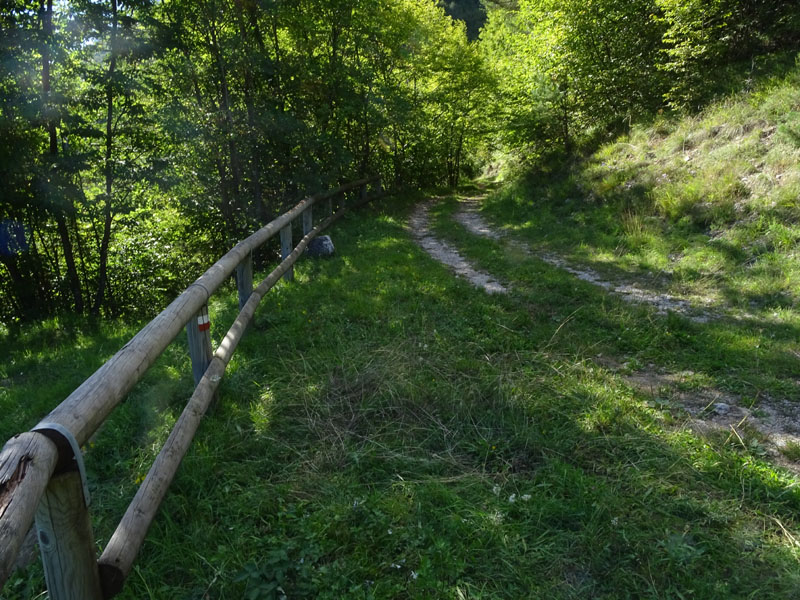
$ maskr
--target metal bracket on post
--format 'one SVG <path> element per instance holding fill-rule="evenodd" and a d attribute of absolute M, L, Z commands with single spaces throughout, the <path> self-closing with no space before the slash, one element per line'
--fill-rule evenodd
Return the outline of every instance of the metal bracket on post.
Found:
<path fill-rule="evenodd" d="M 70 470 L 70 461 L 74 459 L 77 470 L 80 476 L 83 491 L 84 503 L 88 509 L 91 501 L 83 456 L 77 441 L 69 430 L 60 424 L 46 422 L 41 423 L 30 431 L 40 433 L 54 442 L 59 451 L 59 460 L 57 464 L 55 474 Z M 63 451 L 68 447 L 72 455 L 70 456 Z"/>

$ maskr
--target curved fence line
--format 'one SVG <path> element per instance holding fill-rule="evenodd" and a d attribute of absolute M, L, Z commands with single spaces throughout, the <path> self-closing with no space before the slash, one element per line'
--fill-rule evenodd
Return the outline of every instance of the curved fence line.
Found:
<path fill-rule="evenodd" d="M 352 182 L 330 191 L 307 198 L 235 246 L 204 273 L 49 414 L 32 431 L 15 436 L 0 450 L 0 589 L 10 575 L 20 547 L 35 518 L 49 594 L 53 600 L 78 598 L 89 600 L 110 598 L 120 591 L 152 521 L 237 346 L 264 295 L 282 278 L 292 278 L 292 267 L 312 239 L 350 209 L 380 195 L 380 177 L 371 177 Z M 85 444 L 182 329 L 186 327 L 196 389 L 98 562 L 95 556 L 82 463 L 77 448 Z M 212 352 L 209 332 L 207 300 L 235 271 L 239 293 L 239 315 L 216 351 Z M 252 286 L 252 252 L 280 233 L 282 261 L 254 290 Z M 312 206 L 326 199 L 325 218 L 314 228 Z M 292 244 L 292 223 L 301 217 L 304 238 L 294 248 Z M 345 192 L 360 189 L 359 202 L 349 207 L 343 200 Z M 379 194 L 369 197 L 368 186 L 372 184 Z M 333 199 L 341 197 L 337 211 L 333 213 Z"/>

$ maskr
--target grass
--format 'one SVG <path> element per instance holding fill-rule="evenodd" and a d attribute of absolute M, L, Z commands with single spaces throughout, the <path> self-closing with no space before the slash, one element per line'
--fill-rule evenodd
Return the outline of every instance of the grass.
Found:
<path fill-rule="evenodd" d="M 797 399 L 797 358 L 790 354 L 799 324 L 752 321 L 700 325 L 625 304 L 541 262 L 512 255 L 501 243 L 471 237 L 448 219 L 454 198 L 435 207 L 436 228 L 474 260 L 514 285 L 510 296 L 489 296 L 455 277 L 417 248 L 403 226 L 414 197 L 406 196 L 348 217 L 331 232 L 338 252 L 334 259 L 299 264 L 295 284 L 281 284 L 267 296 L 230 366 L 216 406 L 204 422 L 153 525 L 122 598 L 726 598 L 790 598 L 800 594 L 797 479 L 734 440 L 698 437 L 677 414 L 654 404 L 595 360 L 599 353 L 635 364 L 655 363 L 695 370 L 697 380 L 755 397 L 765 390 Z M 98 548 L 107 540 L 192 388 L 188 359 L 178 339 L 94 439 L 86 454 L 94 500 L 92 511 Z M 4 334 L 1 431 L 7 436 L 31 425 L 125 341 L 139 324 L 47 321 Z M 3 599 L 31 598 L 44 588 L 41 566 L 34 564 L 5 584 Z M 228 290 L 212 304 L 212 336 L 217 342 L 235 313 L 236 295 Z"/>
<path fill-rule="evenodd" d="M 692 117 L 663 117 L 650 126 L 639 126 L 578 164 L 533 173 L 525 180 L 505 188 L 490 199 L 485 208 L 487 216 L 538 246 L 558 250 L 611 276 L 628 277 L 658 274 L 657 283 L 668 291 L 744 312 L 790 319 L 797 309 L 800 270 L 797 253 L 800 231 L 800 66 L 787 74 L 764 81 L 753 91 L 728 97 Z"/>

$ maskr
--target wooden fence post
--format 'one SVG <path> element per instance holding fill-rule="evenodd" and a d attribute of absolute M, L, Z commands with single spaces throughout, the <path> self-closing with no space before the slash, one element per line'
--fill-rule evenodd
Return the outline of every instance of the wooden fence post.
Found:
<path fill-rule="evenodd" d="M 102 596 L 96 559 L 93 535 L 89 515 L 84 496 L 81 474 L 77 471 L 71 471 L 53 476 L 41 501 L 36 514 L 36 525 L 48 592 L 51 600 L 70 600 L 74 599 L 101 600 Z"/>
<path fill-rule="evenodd" d="M 188 344 L 192 365 L 192 369 L 195 385 L 197 385 L 205 372 L 213 357 L 210 334 L 210 322 L 208 312 L 208 305 L 204 304 L 197 313 L 195 318 L 190 319 L 186 326 Z"/>
<path fill-rule="evenodd" d="M 360 189 L 360 202 L 362 203 L 366 202 L 368 194 L 367 185 L 368 184 L 363 184 Z"/>
<path fill-rule="evenodd" d="M 251 295 L 253 288 L 253 259 L 251 251 L 244 260 L 237 266 L 236 277 L 238 292 L 239 308 L 240 312 Z"/>
<path fill-rule="evenodd" d="M 302 222 L 303 230 L 303 238 L 313 229 L 313 207 L 309 206 L 303 213 L 303 218 Z"/>
<path fill-rule="evenodd" d="M 291 223 L 280 230 L 281 252 L 281 259 L 283 260 L 290 255 L 293 249 L 292 236 L 292 226 Z M 293 271 L 293 267 L 290 267 L 283 276 L 283 279 L 287 281 L 294 281 Z"/>
<path fill-rule="evenodd" d="M 332 197 L 328 197 L 326 203 L 326 212 L 325 217 L 329 217 L 333 215 L 333 199 Z"/>
<path fill-rule="evenodd" d="M 103 600 L 95 549 L 95 543 L 88 510 L 89 495 L 80 447 L 70 431 L 56 423 L 40 423 L 33 431 L 50 439 L 58 449 L 58 462 L 37 508 L 35 519 L 39 543 L 49 597 L 54 600 L 67 600 L 79 598 L 89 600 Z"/>

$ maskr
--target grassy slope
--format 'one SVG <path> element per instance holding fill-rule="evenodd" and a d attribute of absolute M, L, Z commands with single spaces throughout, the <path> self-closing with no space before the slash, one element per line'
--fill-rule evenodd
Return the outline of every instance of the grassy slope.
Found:
<path fill-rule="evenodd" d="M 599 353 L 633 361 L 673 361 L 696 368 L 699 378 L 757 396 L 760 390 L 796 390 L 789 380 L 799 364 L 785 350 L 798 329 L 761 323 L 695 325 L 676 317 L 658 318 L 540 262 L 511 255 L 497 242 L 474 239 L 445 219 L 455 200 L 438 207 L 439 229 L 477 261 L 515 284 L 510 297 L 488 296 L 457 279 L 412 244 L 402 225 L 412 198 L 350 217 L 333 231 L 338 257 L 298 267 L 296 284 L 278 286 L 265 300 L 224 381 L 219 403 L 203 425 L 151 531 L 123 598 L 273 598 L 279 583 L 290 598 L 788 598 L 800 595 L 797 565 L 800 494 L 796 479 L 762 461 L 755 438 L 746 450 L 735 439 L 698 439 L 673 412 L 638 395 L 619 377 L 591 360 Z M 98 545 L 107 539 L 191 389 L 186 353 L 176 343 L 99 434 L 87 452 Z M 120 345 L 134 327 L 110 324 L 85 334 L 85 327 L 48 322 L 5 337 L 0 405 L 3 436 L 28 426 Z M 7 584 L 3 598 L 29 598 L 44 586 L 36 564 Z M 230 293 L 212 307 L 215 340 L 232 318 L 236 298 Z"/>
<path fill-rule="evenodd" d="M 590 159 L 561 172 L 539 172 L 520 185 L 506 188 L 487 206 L 491 218 L 519 232 L 538 245 L 561 250 L 610 274 L 624 276 L 659 273 L 653 282 L 670 291 L 764 315 L 792 319 L 800 296 L 800 263 L 797 259 L 800 231 L 800 66 L 786 76 L 762 83 L 756 91 L 728 98 L 693 118 L 663 120 L 650 127 L 635 127 L 632 133 L 600 149 Z"/>

